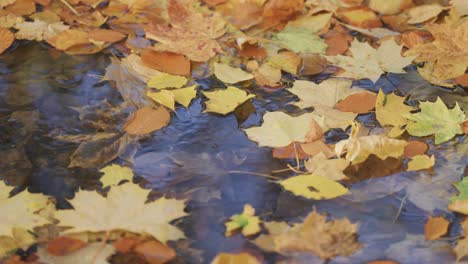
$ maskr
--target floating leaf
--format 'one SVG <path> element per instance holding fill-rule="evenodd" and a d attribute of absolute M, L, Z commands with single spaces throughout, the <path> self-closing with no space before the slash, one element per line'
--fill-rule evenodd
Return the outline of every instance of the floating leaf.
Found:
<path fill-rule="evenodd" d="M 343 195 L 347 193 L 349 190 L 339 183 L 326 177 L 312 174 L 306 174 L 292 177 L 285 180 L 280 181 L 279 184 L 283 186 L 287 190 L 298 196 L 302 196 L 309 199 L 319 200 L 326 199 L 332 199 Z"/>
<path fill-rule="evenodd" d="M 426 240 L 435 240 L 439 238 L 447 233 L 450 222 L 448 221 L 443 217 L 432 217 L 431 215 L 425 225 L 425 236 Z"/>
<path fill-rule="evenodd" d="M 324 176 L 331 180 L 337 181 L 342 180 L 348 177 L 342 172 L 349 166 L 350 162 L 345 159 L 328 159 L 324 153 L 320 151 L 320 153 L 314 156 L 310 159 L 303 163 L 306 168 L 311 174 Z"/>
<path fill-rule="evenodd" d="M 457 103 L 453 109 L 449 109 L 440 98 L 437 98 L 436 102 L 420 102 L 420 112 L 408 115 L 407 118 L 412 121 L 407 126 L 407 130 L 410 135 L 419 136 L 435 135 L 435 144 L 440 144 L 449 140 L 458 134 L 463 134 L 460 125 L 465 119 L 465 115 Z"/>
<path fill-rule="evenodd" d="M 405 97 L 401 97 L 394 94 L 384 94 L 382 90 L 380 90 L 377 96 L 376 107 L 376 117 L 379 122 L 381 126 L 393 126 L 391 131 L 389 132 L 389 136 L 394 137 L 401 135 L 405 131 L 402 127 L 406 125 L 408 122 L 407 116 L 413 108 L 405 104 L 404 105 Z"/>
<path fill-rule="evenodd" d="M 251 74 L 242 70 L 242 69 L 229 66 L 229 65 L 226 64 L 216 63 L 214 65 L 214 73 L 216 77 L 220 80 L 225 83 L 232 84 L 252 79 L 254 76 Z"/>
<path fill-rule="evenodd" d="M 352 93 L 342 100 L 335 105 L 335 109 L 344 112 L 352 112 L 362 114 L 367 113 L 375 108 L 376 102 L 376 98 L 377 96 L 373 93 L 365 91 L 367 92 Z"/>
<path fill-rule="evenodd" d="M 429 169 L 433 167 L 435 163 L 435 159 L 434 156 L 429 157 L 428 155 L 417 155 L 413 157 L 412 157 L 411 161 L 408 163 L 408 167 L 407 171 L 413 171 L 420 170 Z"/>
<path fill-rule="evenodd" d="M 6 49 L 10 47 L 13 42 L 14 42 L 15 38 L 14 34 L 9 30 L 6 28 L 0 27 L 0 54 L 4 52 Z"/>
<path fill-rule="evenodd" d="M 268 61 L 268 63 L 275 67 L 276 67 L 286 72 L 296 75 L 298 71 L 298 69 L 301 63 L 301 59 L 299 56 L 292 52 L 288 51 L 284 51 L 270 57 Z"/>
<path fill-rule="evenodd" d="M 212 112 L 221 114 L 225 115 L 233 111 L 240 105 L 251 98 L 256 96 L 252 94 L 249 94 L 245 91 L 240 89 L 233 86 L 229 86 L 225 89 L 221 89 L 213 91 L 202 91 L 203 95 L 209 99 L 205 104 L 206 106 L 206 112 Z"/>
<path fill-rule="evenodd" d="M 259 261 L 254 257 L 247 253 L 240 253 L 236 254 L 226 253 L 219 253 L 211 263 L 212 264 L 260 264 L 260 261 Z"/>
<path fill-rule="evenodd" d="M 177 228 L 170 225 L 169 222 L 175 219 L 187 215 L 184 212 L 184 201 L 162 198 L 146 204 L 150 190 L 142 189 L 136 184 L 130 183 L 126 183 L 118 186 L 112 186 L 106 198 L 94 191 L 78 191 L 73 199 L 69 201 L 74 209 L 61 210 L 57 212 L 56 219 L 60 221 L 59 225 L 70 228 L 63 232 L 66 234 L 73 234 L 85 232 L 96 232 L 124 230 L 136 233 L 145 233 L 152 236 L 165 244 L 169 240 L 176 240 L 184 237 L 183 233 Z"/>
<path fill-rule="evenodd" d="M 141 59 L 144 65 L 153 69 L 163 72 L 175 75 L 187 76 L 190 75 L 191 70 L 191 66 L 190 61 L 185 56 L 178 54 L 170 52 L 158 52 L 150 50 L 146 50 L 141 53 Z"/>
<path fill-rule="evenodd" d="M 248 236 L 256 234 L 260 232 L 260 225 L 261 221 L 260 221 L 259 217 L 255 216 L 255 209 L 249 204 L 245 204 L 243 212 L 239 216 L 239 214 L 231 216 L 229 221 L 225 223 L 226 229 L 226 236 L 232 236 L 236 230 L 241 230 L 244 236 Z"/>
<path fill-rule="evenodd" d="M 147 106 L 140 109 L 133 113 L 127 120 L 124 125 L 125 131 L 129 134 L 136 135 L 140 135 L 147 134 L 160 129 L 164 127 L 169 124 L 170 118 L 170 114 L 165 108 L 161 107 L 154 109 L 151 107 Z"/>
<path fill-rule="evenodd" d="M 160 89 L 173 88 L 180 88 L 184 86 L 187 82 L 188 81 L 186 77 L 173 75 L 171 74 L 161 74 L 159 75 L 154 77 L 150 79 L 147 83 L 148 87 Z"/>
<path fill-rule="evenodd" d="M 122 181 L 126 180 L 131 182 L 134 176 L 133 172 L 130 168 L 121 166 L 116 164 L 112 164 L 100 170 L 101 173 L 105 173 L 104 174 L 100 179 L 101 184 L 102 182 L 103 188 L 110 186 L 118 185 L 121 181 Z"/>
<path fill-rule="evenodd" d="M 148 263 L 154 263 L 158 264 L 166 263 L 175 258 L 176 254 L 175 250 L 168 246 L 163 244 L 158 241 L 153 240 L 151 241 L 147 241 L 140 244 L 136 245 L 133 251 L 141 256 L 143 256 Z"/>
<path fill-rule="evenodd" d="M 274 39 L 291 50 L 297 53 L 315 53 L 324 54 L 327 47 L 327 44 L 313 31 L 308 28 L 304 28 L 289 26 L 283 30 L 274 35 Z"/>

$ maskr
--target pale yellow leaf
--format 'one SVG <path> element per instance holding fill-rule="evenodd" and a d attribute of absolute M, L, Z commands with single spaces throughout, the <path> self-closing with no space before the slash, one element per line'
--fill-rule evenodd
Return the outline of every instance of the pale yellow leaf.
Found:
<path fill-rule="evenodd" d="M 197 93 L 196 90 L 197 85 L 193 85 L 188 87 L 178 89 L 170 90 L 170 91 L 174 96 L 175 101 L 185 107 L 189 107 L 191 101 L 195 98 Z"/>
<path fill-rule="evenodd" d="M 14 24 L 14 28 L 18 30 L 15 34 L 16 39 L 23 39 L 40 41 L 47 40 L 69 29 L 69 26 L 64 25 L 62 22 L 58 22 L 50 24 L 39 20 L 36 20 L 32 22 L 25 21 Z"/>
<path fill-rule="evenodd" d="M 214 66 L 214 73 L 216 77 L 220 80 L 225 83 L 232 84 L 252 79 L 254 76 L 251 74 L 242 70 L 242 69 L 229 66 L 230 65 L 219 63 L 215 63 Z"/>
<path fill-rule="evenodd" d="M 225 223 L 226 229 L 226 236 L 232 236 L 236 230 L 241 230 L 244 236 L 248 236 L 256 234 L 261 231 L 260 224 L 261 222 L 258 216 L 255 216 L 255 209 L 249 204 L 245 204 L 242 214 L 238 214 L 231 216 L 229 221 Z"/>
<path fill-rule="evenodd" d="M 305 168 L 306 166 L 307 171 L 315 175 L 320 175 L 326 177 L 331 180 L 337 181 L 342 180 L 348 178 L 343 172 L 348 166 L 351 163 L 345 159 L 328 159 L 324 153 L 320 151 L 320 153 L 316 155 L 304 162 Z"/>
<path fill-rule="evenodd" d="M 162 90 L 156 92 L 148 91 L 146 95 L 153 100 L 158 103 L 172 110 L 175 110 L 175 99 L 174 95 L 171 91 L 167 90 Z"/>
<path fill-rule="evenodd" d="M 435 163 L 435 157 L 433 156 L 429 157 L 428 155 L 417 155 L 413 157 L 412 157 L 410 162 L 408 162 L 408 167 L 407 171 L 415 171 L 420 170 L 429 169 L 433 167 Z"/>
<path fill-rule="evenodd" d="M 437 16 L 444 10 L 444 8 L 438 4 L 425 4 L 427 5 L 422 5 L 414 7 L 408 10 L 408 14 L 411 18 L 406 22 L 409 24 L 416 24 L 421 23 L 436 17 Z"/>
<path fill-rule="evenodd" d="M 188 81 L 186 77 L 164 73 L 150 79 L 147 83 L 148 87 L 160 89 L 173 88 L 180 88 L 184 86 L 187 82 Z"/>
<path fill-rule="evenodd" d="M 225 89 L 220 89 L 213 91 L 202 91 L 203 95 L 209 99 L 209 100 L 205 102 L 206 108 L 205 112 L 212 112 L 221 114 L 225 115 L 233 111 L 240 105 L 251 98 L 256 96 L 252 94 L 249 94 L 245 91 L 240 89 L 233 86 L 229 86 Z"/>
<path fill-rule="evenodd" d="M 279 184 L 283 186 L 287 190 L 298 196 L 302 196 L 309 199 L 319 200 L 326 199 L 332 199 L 343 195 L 347 193 L 349 190 L 339 183 L 330 179 L 326 177 L 312 174 L 306 174 L 292 177 L 285 180 L 280 181 Z"/>
<path fill-rule="evenodd" d="M 121 181 L 126 180 L 131 182 L 134 176 L 133 172 L 130 168 L 121 166 L 116 164 L 112 164 L 100 170 L 101 173 L 105 173 L 104 174 L 100 179 L 101 184 L 102 182 L 103 188 L 105 188 L 109 186 L 113 186 L 119 184 Z"/>
<path fill-rule="evenodd" d="M 400 135 L 405 131 L 402 127 L 409 123 L 406 117 L 410 112 L 414 108 L 405 104 L 404 105 L 405 97 L 401 97 L 394 94 L 384 94 L 382 90 L 380 90 L 377 96 L 376 107 L 376 117 L 379 122 L 381 126 L 392 126 L 392 130 L 388 133 L 390 137 L 396 137 Z"/>

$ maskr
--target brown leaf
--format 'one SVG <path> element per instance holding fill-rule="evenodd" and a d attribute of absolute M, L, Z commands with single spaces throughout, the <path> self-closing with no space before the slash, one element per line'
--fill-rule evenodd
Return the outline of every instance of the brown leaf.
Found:
<path fill-rule="evenodd" d="M 339 19 L 342 20 L 347 24 L 362 28 L 379 28 L 383 26 L 380 20 L 374 12 L 370 8 L 363 6 L 357 6 L 359 7 L 343 8 L 338 9 L 336 14 Z"/>
<path fill-rule="evenodd" d="M 405 147 L 403 156 L 406 158 L 410 158 L 415 156 L 425 154 L 428 148 L 427 144 L 423 143 L 425 142 L 417 141 L 408 141 L 408 145 Z"/>
<path fill-rule="evenodd" d="M 163 244 L 158 241 L 148 241 L 138 245 L 135 247 L 134 252 L 138 253 L 138 254 L 142 255 L 149 264 L 163 264 L 176 257 L 176 252 L 171 248 Z"/>
<path fill-rule="evenodd" d="M 51 2 L 53 0 L 34 0 L 34 2 L 40 5 L 44 6 L 48 6 Z"/>
<path fill-rule="evenodd" d="M 402 160 L 391 157 L 386 158 L 385 160 L 381 160 L 380 158 L 372 154 L 362 163 L 350 166 L 344 170 L 344 174 L 348 176 L 347 182 L 354 183 L 373 178 L 383 177 L 403 171 L 403 164 Z"/>
<path fill-rule="evenodd" d="M 377 96 L 376 94 L 368 92 L 358 92 L 360 93 L 355 93 L 348 96 L 344 99 L 337 103 L 334 108 L 340 111 L 345 112 L 352 112 L 361 114 L 366 113 L 375 108 Z"/>
<path fill-rule="evenodd" d="M 242 45 L 242 49 L 239 50 L 239 56 L 249 58 L 253 58 L 258 60 L 262 60 L 266 58 L 267 57 L 267 53 L 266 49 L 255 44 L 252 44 L 246 43 Z"/>
<path fill-rule="evenodd" d="M 71 29 L 62 32 L 53 37 L 49 39 L 48 40 L 49 43 L 59 50 L 65 51 L 75 46 L 90 44 L 88 33 L 85 32 L 77 29 Z"/>
<path fill-rule="evenodd" d="M 332 150 L 325 142 L 321 140 L 319 140 L 309 143 L 305 143 L 301 144 L 301 148 L 304 152 L 305 153 L 311 156 L 321 153 L 319 152 L 323 152 L 327 158 L 329 158 L 335 156 L 335 154 Z"/>
<path fill-rule="evenodd" d="M 247 253 L 229 254 L 231 253 L 219 253 L 211 263 L 212 264 L 259 264 L 261 263 L 258 259 Z"/>
<path fill-rule="evenodd" d="M 412 48 L 419 45 L 423 45 L 426 41 L 427 40 L 432 38 L 430 34 L 430 33 L 424 31 L 418 30 L 414 30 L 416 31 L 412 31 L 404 32 L 401 36 L 401 42 L 404 46 L 408 48 Z"/>
<path fill-rule="evenodd" d="M 46 248 L 48 253 L 55 256 L 64 256 L 72 253 L 86 246 L 86 242 L 81 240 L 63 236 L 55 239 L 47 243 L 47 248 Z"/>
<path fill-rule="evenodd" d="M 262 18 L 263 9 L 262 5 L 254 1 L 241 1 L 243 2 L 238 1 L 232 10 L 231 17 L 231 23 L 240 29 L 245 30 L 262 22 L 263 16 Z"/>
<path fill-rule="evenodd" d="M 203 2 L 210 6 L 215 6 L 226 2 L 229 0 L 203 0 Z"/>
<path fill-rule="evenodd" d="M 274 158 L 285 159 L 292 159 L 296 158 L 296 152 L 299 159 L 305 159 L 309 157 L 310 155 L 304 152 L 301 147 L 301 143 L 292 143 L 286 147 L 274 148 L 273 147 L 272 154 Z"/>
<path fill-rule="evenodd" d="M 349 45 L 352 40 L 352 37 L 345 32 L 341 32 L 333 30 L 327 33 L 324 40 L 327 45 L 326 55 L 333 55 L 344 54 L 348 49 Z"/>
<path fill-rule="evenodd" d="M 168 124 L 170 120 L 170 116 L 169 112 L 165 108 L 161 106 L 155 109 L 149 106 L 145 107 L 140 109 L 135 112 L 128 118 L 123 127 L 123 128 L 128 134 L 137 135 L 142 135 L 147 134 L 160 129 L 164 127 Z"/>
<path fill-rule="evenodd" d="M 431 215 L 425 225 L 425 236 L 426 240 L 435 240 L 439 238 L 447 233 L 450 222 L 448 221 L 443 217 L 432 217 Z"/>
<path fill-rule="evenodd" d="M 264 19 L 266 25 L 274 26 L 283 24 L 291 19 L 296 15 L 302 12 L 304 8 L 304 0 L 270 0 L 265 4 L 263 14 Z"/>
<path fill-rule="evenodd" d="M 141 238 L 133 236 L 128 236 L 120 238 L 118 240 L 113 243 L 113 245 L 117 252 L 122 253 L 130 253 L 137 245 L 142 243 L 143 242 L 144 242 Z"/>
<path fill-rule="evenodd" d="M 299 74 L 303 76 L 306 75 L 315 75 L 320 73 L 326 68 L 327 64 L 327 62 L 325 58 L 317 54 L 306 54 L 301 57 L 302 59 L 302 68 L 299 73 Z"/>
<path fill-rule="evenodd" d="M 462 130 L 464 134 L 468 134 L 468 121 L 466 121 L 462 123 L 461 126 Z"/>
<path fill-rule="evenodd" d="M 191 66 L 190 61 L 185 56 L 178 54 L 170 52 L 158 52 L 150 50 L 146 50 L 141 53 L 141 59 L 144 65 L 151 68 L 164 72 L 175 75 L 189 76 L 191 72 Z"/>
<path fill-rule="evenodd" d="M 30 0 L 17 0 L 12 4 L 7 6 L 5 9 L 8 13 L 12 13 L 19 16 L 28 15 L 32 14 L 36 11 L 36 7 L 34 1 Z"/>
<path fill-rule="evenodd" d="M 464 87 L 468 87 L 468 73 L 464 74 L 455 78 L 455 82 L 460 85 Z"/>
<path fill-rule="evenodd" d="M 89 32 L 88 33 L 89 38 L 96 41 L 101 41 L 108 42 L 112 43 L 117 42 L 125 38 L 127 36 L 117 31 L 105 29 L 94 29 Z"/>
<path fill-rule="evenodd" d="M 2 54 L 5 50 L 9 48 L 13 42 L 14 42 L 15 38 L 14 34 L 9 30 L 5 28 L 1 27 L 0 28 L 0 54 Z"/>

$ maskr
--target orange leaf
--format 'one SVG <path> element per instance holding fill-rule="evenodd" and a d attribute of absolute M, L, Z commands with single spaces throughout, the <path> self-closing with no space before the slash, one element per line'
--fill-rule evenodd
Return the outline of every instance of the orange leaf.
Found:
<path fill-rule="evenodd" d="M 97 41 L 111 42 L 112 43 L 117 42 L 125 38 L 127 36 L 117 31 L 104 29 L 92 29 L 88 34 L 90 39 Z"/>
<path fill-rule="evenodd" d="M 85 44 L 90 44 L 89 38 L 87 33 L 83 31 L 75 29 L 71 29 L 62 32 L 55 36 L 49 39 L 48 40 L 49 43 L 59 50 L 63 50 L 64 51 L 76 46 L 87 45 Z"/>
<path fill-rule="evenodd" d="M 304 5 L 304 0 L 270 0 L 265 4 L 264 9 L 263 16 L 265 19 L 274 21 L 275 24 L 278 24 L 278 22 L 286 22 L 293 17 L 299 13 L 303 11 Z"/>
<path fill-rule="evenodd" d="M 163 244 L 158 241 L 150 241 L 137 245 L 133 251 L 143 256 L 149 264 L 163 264 L 176 257 L 175 251 L 171 248 Z"/>
<path fill-rule="evenodd" d="M 62 256 L 70 254 L 86 246 L 86 242 L 84 242 L 84 241 L 68 237 L 59 237 L 47 243 L 47 252 L 52 255 L 57 256 Z"/>
<path fill-rule="evenodd" d="M 142 243 L 144 241 L 140 238 L 136 237 L 122 237 L 113 243 L 113 245 L 117 252 L 122 253 L 128 253 L 132 251 L 137 245 Z"/>
<path fill-rule="evenodd" d="M 334 55 L 343 54 L 348 50 L 349 44 L 352 39 L 352 37 L 351 36 L 347 34 L 342 32 L 338 32 L 333 30 L 327 33 L 324 40 L 327 45 L 328 45 L 326 52 L 327 55 Z"/>
<path fill-rule="evenodd" d="M 5 9 L 8 13 L 12 13 L 19 16 L 28 15 L 32 14 L 36 11 L 36 7 L 34 1 L 30 0 L 16 0 L 14 3 L 6 7 Z"/>
<path fill-rule="evenodd" d="M 461 126 L 462 130 L 464 134 L 468 134 L 468 121 L 466 121 L 462 123 Z"/>
<path fill-rule="evenodd" d="M 468 87 L 468 73 L 465 73 L 465 74 L 455 78 L 455 82 L 460 85 L 464 87 Z"/>
<path fill-rule="evenodd" d="M 450 222 L 448 222 L 445 218 L 441 217 L 432 217 L 431 215 L 425 225 L 425 234 L 426 240 L 435 240 L 439 238 L 447 233 Z"/>
<path fill-rule="evenodd" d="M 342 8 L 338 9 L 337 14 L 338 18 L 342 20 L 346 23 L 357 27 L 364 28 L 379 28 L 383 26 L 380 20 L 377 16 L 371 9 L 367 7 L 359 6 L 360 7 Z"/>
<path fill-rule="evenodd" d="M 141 58 L 144 65 L 151 68 L 164 72 L 175 75 L 189 76 L 191 72 L 191 68 L 190 61 L 185 56 L 178 54 L 170 52 L 159 52 L 148 50 L 141 52 Z"/>
<path fill-rule="evenodd" d="M 164 127 L 169 123 L 170 119 L 170 115 L 168 111 L 162 106 L 154 110 L 151 106 L 147 106 L 140 109 L 135 112 L 128 118 L 123 127 L 128 134 L 139 135 L 147 134 L 160 129 Z"/>
<path fill-rule="evenodd" d="M 408 145 L 405 147 L 403 156 L 407 158 L 409 158 L 413 157 L 417 155 L 421 155 L 425 153 L 428 148 L 428 147 L 425 143 L 418 141 L 408 141 Z"/>
<path fill-rule="evenodd" d="M 367 113 L 375 107 L 377 96 L 376 94 L 368 92 L 361 92 L 353 94 L 348 96 L 344 99 L 339 102 L 335 105 L 335 109 L 344 112 L 352 112 L 361 114 L 363 113 Z"/>
<path fill-rule="evenodd" d="M 255 44 L 253 44 L 245 43 L 244 45 L 243 43 L 242 49 L 239 50 L 239 54 L 241 57 L 252 58 L 260 60 L 266 59 L 267 53 L 266 49 Z"/>
<path fill-rule="evenodd" d="M 292 159 L 296 158 L 296 152 L 299 159 L 305 159 L 311 156 L 309 155 L 302 150 L 301 145 L 300 143 L 291 143 L 291 144 L 285 147 L 273 148 L 272 153 L 272 154 L 274 158 L 285 159 Z"/>
<path fill-rule="evenodd" d="M 210 6 L 214 6 L 227 2 L 227 0 L 203 0 L 203 2 Z"/>
<path fill-rule="evenodd" d="M 7 48 L 9 48 L 14 41 L 15 39 L 14 34 L 6 28 L 0 27 L 0 54 L 4 52 Z"/>

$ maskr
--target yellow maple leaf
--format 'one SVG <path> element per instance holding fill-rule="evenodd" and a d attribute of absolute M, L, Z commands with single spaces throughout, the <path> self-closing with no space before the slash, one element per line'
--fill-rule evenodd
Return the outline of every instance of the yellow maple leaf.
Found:
<path fill-rule="evenodd" d="M 147 91 L 147 96 L 153 100 L 170 109 L 175 111 L 175 102 L 179 103 L 185 107 L 189 106 L 191 101 L 196 97 L 196 89 L 197 85 L 191 85 L 193 86 L 182 88 L 156 91 L 156 92 L 151 91 Z"/>
<path fill-rule="evenodd" d="M 119 184 L 122 180 L 127 180 L 131 182 L 134 175 L 132 170 L 130 168 L 121 166 L 116 164 L 112 164 L 100 170 L 100 172 L 104 173 L 104 174 L 100 179 L 101 184 L 102 182 L 103 188 L 105 188 L 109 186 L 113 186 Z"/>
<path fill-rule="evenodd" d="M 252 94 L 249 94 L 245 91 L 240 89 L 233 86 L 229 86 L 225 89 L 220 89 L 213 91 L 202 91 L 203 95 L 209 99 L 209 100 L 205 102 L 206 108 L 206 112 L 212 112 L 221 114 L 225 115 L 233 111 L 240 105 L 251 98 L 256 97 Z"/>
<path fill-rule="evenodd" d="M 71 228 L 63 232 L 67 234 L 87 232 L 110 232 L 120 230 L 151 235 L 165 244 L 169 240 L 176 240 L 184 237 L 184 234 L 177 228 L 169 224 L 170 221 L 185 216 L 184 209 L 185 205 L 183 200 L 167 199 L 164 197 L 152 202 L 146 203 L 150 190 L 143 189 L 136 184 L 130 183 L 125 183 L 124 185 L 112 186 L 106 198 L 94 191 L 78 191 L 73 199 L 69 201 L 74 209 L 60 210 L 56 213 L 56 219 L 59 220 L 59 226 Z"/>
<path fill-rule="evenodd" d="M 381 126 L 393 126 L 389 134 L 390 137 L 396 137 L 402 134 L 405 130 L 403 126 L 407 125 L 409 121 L 406 117 L 410 112 L 414 108 L 405 104 L 404 105 L 405 97 L 401 97 L 394 94 L 384 94 L 382 90 L 380 90 L 377 96 L 376 104 L 375 108 L 376 118 Z"/>
<path fill-rule="evenodd" d="M 310 199 L 318 200 L 327 199 L 332 199 L 343 195 L 347 193 L 349 190 L 339 183 L 326 177 L 312 174 L 306 174 L 304 175 L 295 176 L 279 182 L 286 190 L 290 191 L 294 194 L 300 196 Z"/>
<path fill-rule="evenodd" d="M 239 214 L 231 216 L 229 221 L 225 223 L 226 229 L 226 236 L 230 236 L 234 234 L 235 231 L 241 229 L 243 236 L 248 236 L 256 234 L 260 231 L 260 225 L 261 221 L 260 221 L 259 217 L 255 216 L 255 209 L 249 204 L 245 204 L 242 214 Z"/>

